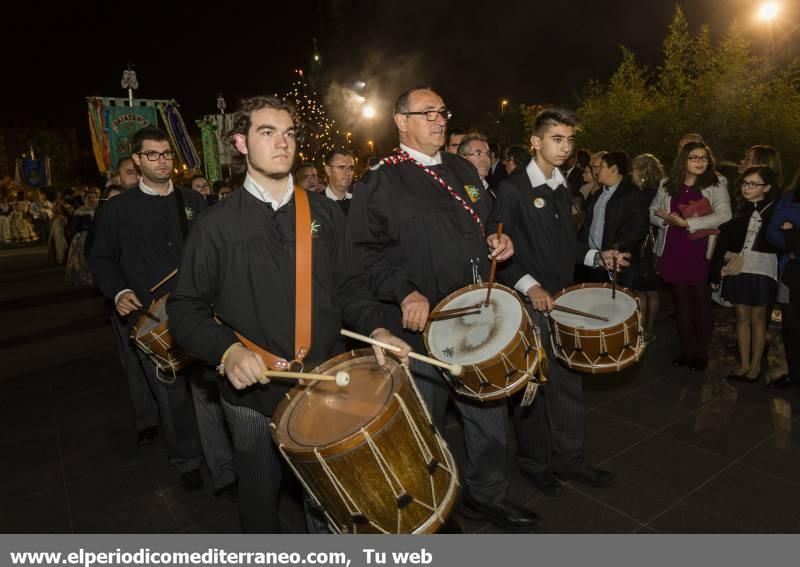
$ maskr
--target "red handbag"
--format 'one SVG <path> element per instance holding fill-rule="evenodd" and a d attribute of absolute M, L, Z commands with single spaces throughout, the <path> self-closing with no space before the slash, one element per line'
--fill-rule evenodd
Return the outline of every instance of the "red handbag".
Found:
<path fill-rule="evenodd" d="M 679 204 L 678 207 L 684 219 L 703 217 L 713 213 L 713 209 L 710 202 L 707 198 L 704 197 L 698 200 L 693 201 L 688 204 Z M 688 232 L 688 238 L 691 240 L 701 239 L 713 235 L 721 234 L 719 229 L 704 229 L 693 232 Z"/>

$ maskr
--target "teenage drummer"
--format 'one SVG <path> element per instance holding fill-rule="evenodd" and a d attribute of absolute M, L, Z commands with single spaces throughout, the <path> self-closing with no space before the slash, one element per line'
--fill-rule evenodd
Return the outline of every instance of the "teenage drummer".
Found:
<path fill-rule="evenodd" d="M 418 351 L 424 351 L 422 335 L 431 308 L 451 293 L 489 275 L 490 253 L 501 262 L 511 256 L 513 248 L 508 236 L 488 235 L 484 224 L 491 209 L 491 197 L 484 188 L 475 166 L 460 156 L 442 152 L 450 113 L 441 97 L 430 88 L 413 88 L 400 95 L 395 104 L 394 119 L 401 145 L 364 176 L 360 190 L 355 191 L 348 217 L 348 231 L 375 294 L 386 306 L 386 326 L 410 343 Z M 506 499 L 508 480 L 505 469 L 507 430 L 507 408 L 504 402 L 471 402 L 455 397 L 455 404 L 463 419 L 467 457 L 463 469 L 464 488 L 461 512 L 471 518 L 487 520 L 511 530 L 526 531 L 538 526 L 538 516 L 531 511 Z M 411 372 L 438 429 L 443 430 L 448 399 L 453 393 L 435 367 L 412 360 Z"/>
<path fill-rule="evenodd" d="M 239 152 L 237 168 L 246 174 L 242 188 L 211 208 L 197 221 L 183 257 L 176 290 L 168 305 L 172 335 L 190 355 L 218 366 L 222 380 L 222 406 L 232 435 L 239 482 L 239 509 L 244 532 L 281 532 L 278 507 L 283 469 L 270 435 L 270 420 L 277 405 L 293 385 L 289 380 L 270 380 L 263 375 L 272 356 L 288 361 L 301 359 L 306 372 L 343 350 L 339 336 L 343 317 L 355 330 L 404 349 L 398 354 L 404 361 L 410 347 L 379 326 L 377 306 L 349 269 L 348 248 L 345 243 L 345 219 L 338 205 L 323 195 L 306 193 L 310 212 L 308 225 L 297 228 L 295 217 L 301 196 L 290 173 L 296 152 L 297 133 L 293 107 L 276 97 L 257 96 L 244 100 L 235 115 L 231 141 Z M 310 233 L 312 274 L 296 272 L 296 244 Z M 308 305 L 296 302 L 296 281 L 306 276 L 310 291 L 310 315 L 305 318 L 302 309 Z M 296 350 L 296 337 L 311 326 L 305 355 Z M 307 515 L 311 532 L 323 531 L 324 525 L 311 514 Z M 252 340 L 253 346 L 247 349 L 240 340 Z M 382 354 L 377 350 L 379 363 L 383 364 Z"/>
<path fill-rule="evenodd" d="M 517 253 L 510 261 L 499 267 L 499 279 L 530 299 L 535 323 L 543 334 L 548 330 L 546 315 L 553 307 L 552 294 L 572 284 L 575 264 L 584 264 L 590 267 L 627 265 L 627 255 L 614 250 L 598 251 L 578 242 L 575 225 L 571 216 L 571 202 L 564 178 L 559 168 L 573 152 L 577 118 L 571 111 L 549 108 L 539 113 L 534 120 L 531 144 L 535 154 L 523 175 L 512 176 L 501 184 L 495 206 L 487 227 L 490 231 L 500 222 L 515 241 Z M 575 481 L 598 487 L 611 485 L 612 473 L 587 465 L 584 453 L 584 412 L 581 377 L 556 360 L 549 340 L 543 340 L 548 358 L 548 383 L 540 389 L 532 405 L 514 404 L 513 417 L 518 445 L 517 458 L 521 471 L 547 496 L 558 496 L 562 490 L 560 480 Z"/>

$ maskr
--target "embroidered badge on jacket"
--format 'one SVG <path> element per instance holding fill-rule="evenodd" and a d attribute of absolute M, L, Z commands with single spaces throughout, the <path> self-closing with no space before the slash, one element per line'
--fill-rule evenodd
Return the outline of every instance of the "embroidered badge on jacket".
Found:
<path fill-rule="evenodd" d="M 472 203 L 476 203 L 480 198 L 480 190 L 476 186 L 472 185 L 465 185 L 464 188 L 466 192 Z"/>
<path fill-rule="evenodd" d="M 185 207 L 184 209 L 185 211 L 185 215 L 186 219 L 190 221 L 193 220 L 194 216 L 194 210 L 190 207 Z"/>
<path fill-rule="evenodd" d="M 312 236 L 317 235 L 321 226 L 315 218 L 314 220 L 312 220 L 310 228 L 311 228 L 311 232 Z"/>
<path fill-rule="evenodd" d="M 534 207 L 539 208 L 543 208 L 546 204 L 544 199 L 540 197 L 538 197 L 533 200 Z"/>

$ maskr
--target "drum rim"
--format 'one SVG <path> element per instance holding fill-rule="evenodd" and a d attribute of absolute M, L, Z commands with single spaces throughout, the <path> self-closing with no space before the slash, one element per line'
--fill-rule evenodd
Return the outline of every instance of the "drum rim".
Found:
<path fill-rule="evenodd" d="M 320 381 L 312 381 L 306 386 L 295 385 L 279 403 L 271 416 L 272 438 L 286 453 L 299 460 L 310 458 L 316 459 L 315 452 L 324 457 L 340 455 L 353 450 L 360 446 L 365 442 L 360 429 L 336 441 L 318 446 L 289 444 L 279 437 L 282 421 L 287 418 L 286 413 L 295 401 L 297 397 L 305 394 L 308 387 L 312 386 Z M 361 427 L 371 435 L 377 435 L 399 411 L 400 406 L 394 394 L 402 395 L 411 388 L 407 382 L 399 379 L 397 389 L 392 392 L 387 403 L 378 414 L 374 416 Z M 326 361 L 315 368 L 310 372 L 317 373 L 324 373 L 326 369 L 348 360 L 374 356 L 373 350 L 368 348 L 352 350 L 340 354 Z M 401 368 L 405 370 L 405 376 L 408 381 L 412 379 L 407 370 L 393 353 L 386 352 L 385 357 L 394 361 Z"/>
<path fill-rule="evenodd" d="M 601 332 L 617 329 L 621 330 L 624 326 L 636 313 L 642 311 L 639 300 L 630 289 L 617 286 L 616 292 L 625 294 L 634 301 L 636 308 L 633 313 L 620 322 L 609 326 L 596 329 L 581 329 L 581 335 L 589 337 L 600 336 Z M 583 289 L 598 288 L 612 289 L 611 283 L 583 283 L 563 288 L 552 297 L 554 304 L 557 299 L 571 292 Z M 578 327 L 557 321 L 548 313 L 547 320 L 549 326 L 555 325 L 558 327 L 564 327 L 568 329 L 577 329 Z"/>
<path fill-rule="evenodd" d="M 516 347 L 521 340 L 518 333 L 524 332 L 526 326 L 525 307 L 515 291 L 505 285 L 494 283 L 493 289 L 501 289 L 509 293 L 519 304 L 520 308 L 523 312 L 519 325 L 514 334 L 514 338 L 504 346 L 503 351 L 507 348 L 515 341 L 518 341 Z M 438 303 L 430 314 L 439 312 L 444 304 L 450 300 L 463 294 L 478 289 L 488 289 L 488 283 L 484 282 L 473 284 L 460 288 L 449 294 Z M 478 361 L 466 363 L 461 363 L 461 366 L 466 367 L 474 366 L 482 369 L 496 364 L 503 360 L 499 353 L 489 358 Z M 423 331 L 423 340 L 426 351 L 434 358 L 443 362 L 450 362 L 448 361 L 443 361 L 434 354 L 431 350 L 428 337 L 430 332 L 431 325 L 437 321 L 429 318 Z M 529 325 L 533 325 L 533 321 L 528 321 Z"/>

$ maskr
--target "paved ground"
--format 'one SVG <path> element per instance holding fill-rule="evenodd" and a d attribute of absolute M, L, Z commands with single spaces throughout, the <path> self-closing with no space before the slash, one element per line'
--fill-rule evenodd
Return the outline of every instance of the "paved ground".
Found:
<path fill-rule="evenodd" d="M 194 495 L 180 491 L 178 474 L 168 465 L 161 442 L 142 448 L 134 446 L 135 431 L 125 383 L 111 347 L 111 333 L 103 300 L 91 291 L 64 288 L 62 269 L 46 267 L 42 250 L 0 250 L 0 417 L 3 434 L 0 438 L 0 532 L 238 532 L 240 528 L 235 505 L 213 497 L 210 487 Z M 612 377 L 587 377 L 584 387 L 587 410 L 587 450 L 590 460 L 616 473 L 616 487 L 599 490 L 570 485 L 559 499 L 546 498 L 524 481 L 509 457 L 513 498 L 538 512 L 544 518 L 544 532 L 581 533 L 677 532 L 681 533 L 800 532 L 800 398 L 796 391 L 772 391 L 757 385 L 731 385 L 723 379 L 732 367 L 730 310 L 718 309 L 713 360 L 705 374 L 676 369 L 670 365 L 676 349 L 674 321 L 666 315 L 658 323 L 658 339 L 639 366 Z M 288 485 L 281 510 L 286 530 L 302 531 L 296 485 Z M 460 423 L 451 417 L 445 434 L 458 459 L 463 457 Z M 463 521 L 465 532 L 498 532 L 493 525 Z M 781 366 L 778 343 L 772 345 L 771 364 Z"/>

